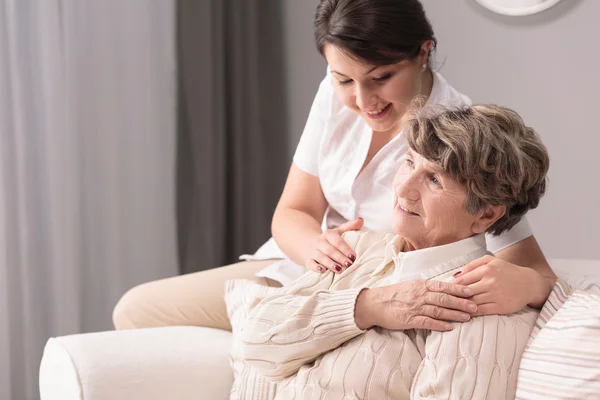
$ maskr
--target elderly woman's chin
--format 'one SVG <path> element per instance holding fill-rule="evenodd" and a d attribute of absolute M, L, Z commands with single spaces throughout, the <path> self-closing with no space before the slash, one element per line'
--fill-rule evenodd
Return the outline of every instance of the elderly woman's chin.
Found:
<path fill-rule="evenodd" d="M 393 218 L 393 231 L 394 233 L 403 237 L 409 239 L 416 235 L 422 234 L 424 223 L 423 218 L 417 213 L 404 209 L 398 204 L 394 207 Z"/>
<path fill-rule="evenodd" d="M 450 207 L 446 209 L 432 210 L 433 216 L 429 214 L 429 219 L 422 215 L 420 210 L 412 209 L 406 209 L 398 204 L 394 207 L 393 218 L 393 232 L 402 238 L 404 242 L 408 245 L 407 249 L 418 249 L 443 245 L 459 241 L 467 238 L 475 234 L 472 228 L 475 217 L 471 215 L 462 207 Z"/>

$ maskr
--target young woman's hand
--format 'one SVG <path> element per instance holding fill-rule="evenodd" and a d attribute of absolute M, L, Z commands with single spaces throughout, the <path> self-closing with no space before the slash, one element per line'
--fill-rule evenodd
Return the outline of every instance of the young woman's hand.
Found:
<path fill-rule="evenodd" d="M 454 283 L 468 286 L 475 293 L 471 299 L 479 307 L 475 316 L 486 315 L 503 315 L 518 312 L 528 305 L 535 308 L 541 308 L 548 297 L 555 283 L 555 278 L 546 277 L 531 268 L 521 267 L 504 260 L 491 256 L 485 256 L 468 264 L 462 269 L 461 273 L 454 278 Z"/>
<path fill-rule="evenodd" d="M 345 269 L 351 266 L 356 259 L 356 254 L 348 244 L 342 239 L 342 234 L 348 231 L 357 230 L 361 229 L 364 223 L 363 219 L 361 218 L 347 222 L 334 229 L 325 230 L 316 241 L 312 251 L 308 258 L 305 266 L 312 271 L 320 272 L 324 272 L 328 269 L 336 273 L 340 273 Z"/>
<path fill-rule="evenodd" d="M 478 308 L 472 301 L 465 299 L 473 295 L 472 290 L 462 285 L 437 281 L 416 280 L 403 282 L 392 285 L 366 289 L 361 292 L 357 299 L 355 309 L 355 322 L 360 329 L 368 329 L 374 326 L 379 326 L 391 330 L 424 329 L 439 331 L 447 331 L 452 329 L 452 325 L 446 321 L 464 322 L 468 321 Z"/>

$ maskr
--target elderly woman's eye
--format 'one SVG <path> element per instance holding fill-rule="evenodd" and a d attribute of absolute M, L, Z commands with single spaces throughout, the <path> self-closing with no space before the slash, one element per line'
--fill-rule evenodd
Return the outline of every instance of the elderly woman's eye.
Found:
<path fill-rule="evenodd" d="M 436 185 L 441 185 L 441 184 L 438 178 L 434 175 L 435 176 L 431 176 L 431 181 Z"/>

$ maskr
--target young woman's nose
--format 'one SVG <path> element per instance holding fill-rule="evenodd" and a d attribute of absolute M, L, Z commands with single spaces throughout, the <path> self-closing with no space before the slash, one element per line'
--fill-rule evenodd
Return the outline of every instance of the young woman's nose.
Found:
<path fill-rule="evenodd" d="M 373 91 L 368 88 L 364 87 L 357 87 L 355 97 L 356 95 L 356 103 L 359 108 L 364 111 L 376 111 L 373 109 L 377 107 L 377 96 Z"/>

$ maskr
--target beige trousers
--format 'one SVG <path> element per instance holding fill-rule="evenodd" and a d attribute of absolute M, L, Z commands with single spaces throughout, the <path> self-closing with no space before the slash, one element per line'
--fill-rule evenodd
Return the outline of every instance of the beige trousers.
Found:
<path fill-rule="evenodd" d="M 178 276 L 142 284 L 130 290 L 120 299 L 113 312 L 113 321 L 117 330 L 169 326 L 200 326 L 231 330 L 224 300 L 225 288 L 225 281 L 233 279 L 247 279 L 255 281 L 267 286 L 281 286 L 279 282 L 266 278 L 257 278 L 254 274 L 268 265 L 279 260 L 272 260 L 242 262 L 205 271 Z"/>

